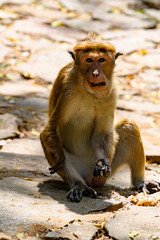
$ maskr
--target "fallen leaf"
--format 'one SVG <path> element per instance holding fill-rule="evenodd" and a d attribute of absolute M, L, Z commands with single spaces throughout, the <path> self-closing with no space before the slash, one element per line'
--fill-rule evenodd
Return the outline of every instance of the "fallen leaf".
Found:
<path fill-rule="evenodd" d="M 132 196 L 129 198 L 132 203 L 137 205 L 138 206 L 153 206 L 157 205 L 157 204 L 160 199 L 160 198 L 157 198 L 157 199 L 153 196 L 149 196 L 145 193 L 141 192 L 143 193 L 139 193 L 135 196 Z"/>
<path fill-rule="evenodd" d="M 51 26 L 57 28 L 55 27 L 60 27 L 65 25 L 60 21 L 56 20 L 58 21 L 53 21 L 51 24 Z"/>
<path fill-rule="evenodd" d="M 16 77 L 14 75 L 10 74 L 6 74 L 6 78 L 10 80 L 14 80 Z"/>
<path fill-rule="evenodd" d="M 28 79 L 33 79 L 35 77 L 29 73 L 25 72 L 21 74 L 23 78 Z"/>
<path fill-rule="evenodd" d="M 30 178 L 21 178 L 24 180 L 30 181 L 34 181 L 36 179 Z"/>
<path fill-rule="evenodd" d="M 38 132 L 34 129 L 32 129 L 31 132 L 31 134 L 35 136 L 39 136 L 40 133 Z"/>
<path fill-rule="evenodd" d="M 138 231 L 134 230 L 133 230 L 129 233 L 129 237 L 132 239 L 133 239 L 140 233 Z"/>
<path fill-rule="evenodd" d="M 53 227 L 49 229 L 52 231 L 55 231 L 60 229 L 57 227 Z"/>
<path fill-rule="evenodd" d="M 0 68 L 7 68 L 9 66 L 6 64 L 0 64 Z"/>
<path fill-rule="evenodd" d="M 18 233 L 17 236 L 18 239 L 21 240 L 23 239 L 24 235 L 24 233 Z"/>
<path fill-rule="evenodd" d="M 104 219 L 104 221 L 100 223 L 98 223 L 96 224 L 95 222 L 94 226 L 98 228 L 99 230 L 103 230 L 106 222 L 106 219 Z"/>
<path fill-rule="evenodd" d="M 148 53 L 146 49 L 141 49 L 143 50 L 138 50 L 138 54 L 142 55 L 146 55 Z"/>
<path fill-rule="evenodd" d="M 18 41 L 18 39 L 10 37 L 11 38 L 8 38 L 9 41 L 14 42 Z"/>

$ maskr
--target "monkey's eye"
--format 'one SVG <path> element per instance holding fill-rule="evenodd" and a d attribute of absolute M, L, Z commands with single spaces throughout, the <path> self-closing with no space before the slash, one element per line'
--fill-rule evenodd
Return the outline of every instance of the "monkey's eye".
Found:
<path fill-rule="evenodd" d="M 100 62 L 105 62 L 105 58 L 101 58 L 97 61 Z"/>
<path fill-rule="evenodd" d="M 86 61 L 90 63 L 91 62 L 93 62 L 93 59 L 91 58 L 87 58 Z"/>

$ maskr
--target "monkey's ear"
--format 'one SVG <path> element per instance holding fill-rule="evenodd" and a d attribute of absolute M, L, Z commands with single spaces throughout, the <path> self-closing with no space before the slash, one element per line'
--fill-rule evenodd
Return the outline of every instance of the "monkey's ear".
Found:
<path fill-rule="evenodd" d="M 116 59 L 121 55 L 123 55 L 123 53 L 119 52 L 118 51 L 115 55 L 115 59 Z"/>
<path fill-rule="evenodd" d="M 75 59 L 75 55 L 73 51 L 68 51 L 68 52 L 71 56 L 73 59 L 74 61 Z"/>

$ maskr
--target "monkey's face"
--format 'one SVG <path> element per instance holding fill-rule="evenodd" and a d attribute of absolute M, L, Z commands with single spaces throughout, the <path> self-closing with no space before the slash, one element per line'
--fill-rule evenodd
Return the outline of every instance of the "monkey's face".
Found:
<path fill-rule="evenodd" d="M 112 75 L 115 63 L 115 58 L 114 54 L 110 51 L 104 51 L 106 52 L 100 51 L 95 51 L 91 50 L 93 51 L 83 52 L 79 53 L 76 59 L 76 66 L 77 64 L 79 70 L 83 76 L 83 85 L 87 91 L 95 96 L 95 97 L 100 98 L 105 98 L 110 94 L 112 87 Z"/>

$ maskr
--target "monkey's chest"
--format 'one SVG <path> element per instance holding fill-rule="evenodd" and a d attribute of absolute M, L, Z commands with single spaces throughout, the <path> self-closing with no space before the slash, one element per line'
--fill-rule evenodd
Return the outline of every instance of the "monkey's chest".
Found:
<path fill-rule="evenodd" d="M 92 108 L 90 110 L 83 107 L 84 108 L 79 108 L 74 112 L 75 113 L 70 115 L 70 116 L 65 123 L 61 125 L 60 130 L 60 135 L 61 135 L 64 146 L 68 151 L 77 155 L 82 155 L 87 154 L 91 146 L 91 142 L 90 144 L 92 133 L 93 133 L 94 125 L 95 114 Z"/>

